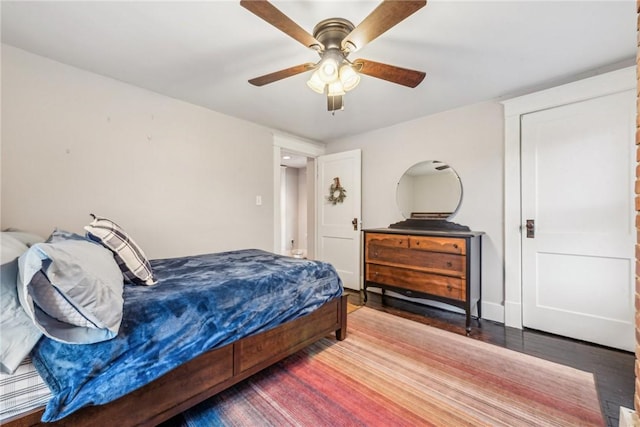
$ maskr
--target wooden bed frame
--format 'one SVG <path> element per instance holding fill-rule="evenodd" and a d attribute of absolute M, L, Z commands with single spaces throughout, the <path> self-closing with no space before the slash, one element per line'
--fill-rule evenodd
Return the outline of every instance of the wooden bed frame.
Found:
<path fill-rule="evenodd" d="M 347 330 L 347 295 L 328 302 L 310 314 L 261 333 L 244 338 L 220 348 L 212 350 L 182 365 L 149 384 L 131 393 L 105 405 L 86 407 L 55 423 L 41 423 L 40 419 L 44 409 L 40 408 L 4 421 L 1 425 L 11 427 L 34 426 L 80 426 L 111 425 L 120 427 L 131 426 L 153 426 L 167 420 L 206 399 L 222 391 L 335 331 L 337 340 L 345 340 Z"/>

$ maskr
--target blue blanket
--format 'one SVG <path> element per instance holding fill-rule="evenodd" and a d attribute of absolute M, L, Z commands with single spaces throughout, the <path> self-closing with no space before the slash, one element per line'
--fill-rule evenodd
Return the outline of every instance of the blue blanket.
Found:
<path fill-rule="evenodd" d="M 47 405 L 42 421 L 55 421 L 85 406 L 108 403 L 154 380 L 176 367 L 213 348 L 220 347 L 246 336 L 266 330 L 309 313 L 326 302 L 342 294 L 342 284 L 335 270 L 330 264 L 281 256 L 259 250 L 243 250 L 222 253 L 152 261 L 151 265 L 159 282 L 156 286 L 126 286 L 124 293 L 124 315 L 119 333 L 113 340 L 87 345 L 64 344 L 44 337 L 32 351 L 33 363 L 54 394 Z"/>

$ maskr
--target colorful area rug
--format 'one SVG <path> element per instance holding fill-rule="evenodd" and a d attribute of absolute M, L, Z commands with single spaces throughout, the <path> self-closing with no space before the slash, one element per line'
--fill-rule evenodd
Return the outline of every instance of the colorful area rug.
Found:
<path fill-rule="evenodd" d="M 232 426 L 423 426 L 603 426 L 603 421 L 592 374 L 536 358 L 364 307 L 349 315 L 348 338 L 341 342 L 326 338 L 194 408 L 183 414 L 183 425 L 197 427 L 225 425 Z"/>

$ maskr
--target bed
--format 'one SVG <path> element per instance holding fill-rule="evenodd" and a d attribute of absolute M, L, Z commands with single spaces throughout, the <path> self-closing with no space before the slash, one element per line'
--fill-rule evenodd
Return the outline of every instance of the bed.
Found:
<path fill-rule="evenodd" d="M 43 425 L 155 425 L 170 418 L 331 333 L 340 341 L 346 338 L 346 296 L 342 296 L 342 285 L 333 267 L 325 263 L 287 257 L 254 249 L 150 261 L 158 282 L 153 286 L 124 286 L 124 312 L 119 333 L 115 338 L 89 345 L 66 344 L 46 337 L 40 340 L 32 352 L 33 363 L 54 393 L 46 408 L 38 408 L 3 421 L 1 425 L 12 426 L 40 425 L 42 419 L 55 421 Z M 92 361 L 78 364 L 77 360 Z"/>

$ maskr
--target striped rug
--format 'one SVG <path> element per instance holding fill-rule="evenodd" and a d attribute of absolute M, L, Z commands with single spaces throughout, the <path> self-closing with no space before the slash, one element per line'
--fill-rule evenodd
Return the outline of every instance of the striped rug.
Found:
<path fill-rule="evenodd" d="M 602 426 L 603 422 L 592 374 L 536 358 L 364 307 L 348 315 L 348 339 L 339 343 L 332 338 L 326 338 L 227 391 L 182 414 L 182 425 L 197 427 L 218 426 L 418 426 Z"/>

